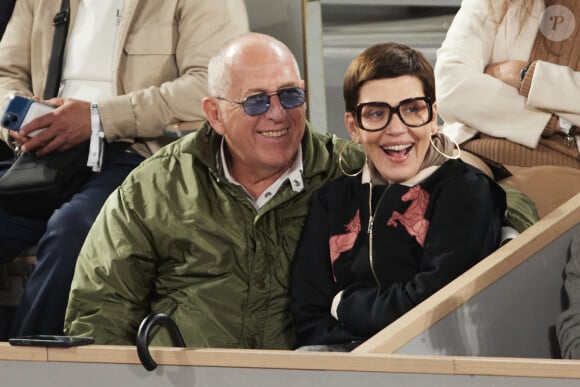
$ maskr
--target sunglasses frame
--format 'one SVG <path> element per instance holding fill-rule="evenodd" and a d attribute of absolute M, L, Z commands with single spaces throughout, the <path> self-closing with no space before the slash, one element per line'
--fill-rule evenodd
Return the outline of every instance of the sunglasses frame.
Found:
<path fill-rule="evenodd" d="M 282 107 L 287 110 L 296 108 L 302 106 L 306 101 L 306 92 L 304 88 L 300 87 L 290 87 L 286 88 L 282 88 L 270 93 L 259 93 L 251 95 L 247 97 L 240 101 L 232 100 L 222 97 L 215 97 L 216 99 L 221 100 L 242 106 L 244 113 L 250 116 L 258 116 L 263 114 L 267 112 L 271 106 L 270 102 L 270 98 L 275 95 L 277 95 L 280 101 Z M 281 93 L 288 90 L 297 91 L 301 94 L 302 102 L 294 107 L 286 106 L 281 97 Z M 265 110 L 261 112 L 257 113 L 252 113 L 248 112 L 246 103 L 253 98 L 257 98 L 263 96 L 268 97 L 267 102 L 264 104 Z"/>

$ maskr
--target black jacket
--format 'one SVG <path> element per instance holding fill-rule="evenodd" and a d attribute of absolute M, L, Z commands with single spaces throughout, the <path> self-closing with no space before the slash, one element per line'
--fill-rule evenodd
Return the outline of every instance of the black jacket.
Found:
<path fill-rule="evenodd" d="M 377 208 L 373 229 L 373 266 L 369 261 L 369 234 L 367 230 L 369 219 L 369 183 L 361 184 L 361 177 L 342 177 L 330 183 L 315 193 L 294 259 L 291 281 L 291 305 L 299 345 L 347 343 L 368 338 L 424 300 L 497 248 L 506 205 L 504 190 L 478 170 L 458 160 L 449 160 L 416 186 L 397 185 L 373 187 L 373 212 Z M 337 311 L 338 321 L 330 314 L 332 300 L 339 291 L 343 291 Z"/>

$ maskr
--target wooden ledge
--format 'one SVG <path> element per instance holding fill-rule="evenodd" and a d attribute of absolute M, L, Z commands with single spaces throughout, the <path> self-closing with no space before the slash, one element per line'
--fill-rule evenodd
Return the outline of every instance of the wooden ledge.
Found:
<path fill-rule="evenodd" d="M 560 378 L 580 378 L 580 361 L 568 360 L 508 358 L 395 355 L 342 353 L 284 351 L 278 350 L 206 349 L 157 347 L 151 350 L 153 357 L 159 365 L 174 366 L 185 366 L 274 369 L 371 372 L 452 375 L 478 375 L 516 377 Z M 140 365 L 135 347 L 94 345 L 63 349 L 34 347 L 19 347 L 11 346 L 7 343 L 0 343 L 0 362 L 7 360 L 50 362 L 125 364 Z"/>

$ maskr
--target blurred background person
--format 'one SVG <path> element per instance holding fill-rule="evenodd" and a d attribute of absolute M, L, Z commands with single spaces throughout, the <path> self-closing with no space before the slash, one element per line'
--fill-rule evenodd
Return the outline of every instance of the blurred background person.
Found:
<path fill-rule="evenodd" d="M 463 0 L 438 53 L 435 68 L 439 113 L 445 122 L 443 131 L 459 142 L 463 150 L 479 156 L 493 171 L 498 180 L 514 175 L 503 182 L 528 194 L 536 204 L 541 217 L 580 191 L 580 131 L 580 103 L 580 52 L 577 48 L 580 43 L 580 11 L 574 0 Z"/>
<path fill-rule="evenodd" d="M 242 0 L 173 1 L 170 6 L 163 0 L 70 0 L 70 22 L 64 55 L 61 81 L 58 97 L 46 101 L 57 107 L 55 111 L 30 122 L 18 132 L 1 129 L 1 138 L 11 146 L 41 155 L 66 150 L 87 141 L 93 132 L 104 137 L 104 155 L 100 172 L 95 172 L 72 198 L 49 216 L 16 216 L 0 208 L 0 262 L 10 261 L 24 249 L 36 245 L 36 263 L 12 322 L 11 336 L 38 334 L 62 334 L 65 310 L 76 260 L 87 233 L 106 198 L 140 162 L 174 139 L 165 129 L 181 122 L 201 121 L 205 118 L 200 102 L 207 94 L 207 65 L 211 57 L 224 42 L 248 30 L 248 24 Z M 13 93 L 28 97 L 43 96 L 55 29 L 53 19 L 61 6 L 61 0 L 18 0 L 0 45 L 0 104 L 4 104 Z M 33 137 L 27 135 L 44 126 L 45 131 Z M 0 318 L 9 319 L 4 313 Z"/>

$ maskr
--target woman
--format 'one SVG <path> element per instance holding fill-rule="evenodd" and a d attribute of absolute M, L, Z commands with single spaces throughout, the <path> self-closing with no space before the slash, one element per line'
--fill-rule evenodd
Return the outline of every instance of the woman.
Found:
<path fill-rule="evenodd" d="M 543 217 L 580 191 L 580 103 L 580 52 L 577 48 L 580 41 L 580 28 L 575 28 L 580 20 L 580 9 L 573 0 L 464 0 L 437 55 L 435 74 L 440 115 L 445 122 L 443 131 L 461 144 L 463 155 L 475 154 L 485 160 L 503 186 L 510 186 L 524 192 L 535 203 L 538 214 Z"/>
<path fill-rule="evenodd" d="M 577 48 L 580 41 L 580 7 L 575 6 L 576 0 L 464 0 L 448 31 L 446 38 L 438 52 L 435 72 L 440 113 L 445 122 L 444 132 L 462 144 L 462 148 L 485 158 L 494 163 L 504 165 L 512 173 L 522 167 L 541 165 L 556 165 L 580 169 L 580 103 L 580 52 Z"/>
<path fill-rule="evenodd" d="M 505 195 L 502 189 L 482 172 L 455 158 L 453 143 L 437 132 L 437 110 L 432 67 L 422 54 L 406 46 L 390 43 L 371 46 L 354 59 L 347 70 L 344 83 L 345 123 L 353 140 L 362 145 L 367 155 L 367 163 L 360 174 L 345 171 L 346 175 L 328 184 L 313 196 L 310 209 L 295 256 L 291 284 L 291 298 L 298 343 L 302 345 L 346 344 L 345 348 L 351 349 L 350 343 L 366 339 L 405 313 L 497 248 L 505 206 Z"/>

